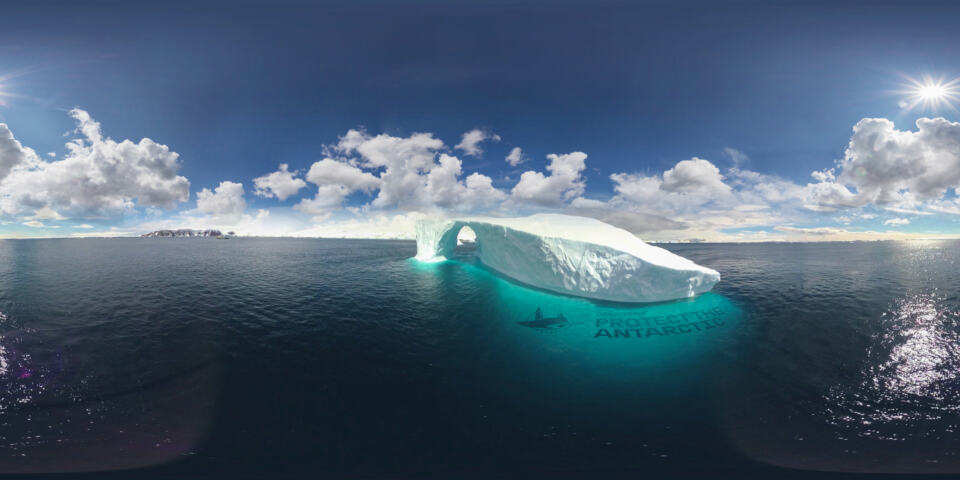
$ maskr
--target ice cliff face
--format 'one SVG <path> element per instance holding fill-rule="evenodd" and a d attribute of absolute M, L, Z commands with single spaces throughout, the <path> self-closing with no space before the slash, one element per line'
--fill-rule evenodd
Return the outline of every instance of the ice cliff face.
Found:
<path fill-rule="evenodd" d="M 483 264 L 528 285 L 561 293 L 603 300 L 623 302 L 654 302 L 690 297 L 710 290 L 720 279 L 719 273 L 661 248 L 646 244 L 631 233 L 594 219 L 554 214 L 541 214 L 522 218 L 476 218 L 421 220 L 416 225 L 417 259 L 423 261 L 439 261 L 451 256 L 457 246 L 457 234 L 466 225 L 476 233 L 477 256 Z"/>

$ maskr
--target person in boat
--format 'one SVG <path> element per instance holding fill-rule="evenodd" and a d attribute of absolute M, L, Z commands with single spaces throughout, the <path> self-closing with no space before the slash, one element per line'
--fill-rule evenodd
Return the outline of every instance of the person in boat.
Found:
<path fill-rule="evenodd" d="M 541 308 L 537 308 L 534 316 L 534 320 L 530 321 L 517 322 L 522 325 L 530 327 L 541 328 L 550 328 L 559 326 L 568 322 L 562 313 L 555 317 L 543 317 Z"/>

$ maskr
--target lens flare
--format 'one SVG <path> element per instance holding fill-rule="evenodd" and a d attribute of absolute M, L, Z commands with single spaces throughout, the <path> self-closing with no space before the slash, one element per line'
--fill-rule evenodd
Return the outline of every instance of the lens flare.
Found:
<path fill-rule="evenodd" d="M 936 112 L 945 107 L 957 111 L 954 102 L 960 101 L 960 78 L 947 81 L 943 77 L 936 79 L 925 75 L 921 80 L 906 77 L 907 82 L 904 86 L 904 89 L 896 92 L 905 96 L 899 105 L 906 110 L 911 110 L 919 108 Z"/>

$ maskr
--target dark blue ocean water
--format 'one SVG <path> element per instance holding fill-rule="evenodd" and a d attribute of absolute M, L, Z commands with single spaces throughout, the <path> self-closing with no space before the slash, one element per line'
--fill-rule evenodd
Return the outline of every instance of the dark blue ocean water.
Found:
<path fill-rule="evenodd" d="M 714 291 L 692 300 L 643 306 L 592 302 L 527 288 L 483 268 L 468 249 L 454 260 L 436 264 L 416 263 L 414 242 L 235 238 L 230 240 L 175 239 L 0 240 L 0 472 L 73 471 L 143 467 L 116 478 L 210 476 L 425 476 L 450 477 L 654 475 L 814 476 L 824 472 L 960 472 L 960 283 L 958 242 L 666 245 L 671 250 L 721 272 L 723 279 Z"/>

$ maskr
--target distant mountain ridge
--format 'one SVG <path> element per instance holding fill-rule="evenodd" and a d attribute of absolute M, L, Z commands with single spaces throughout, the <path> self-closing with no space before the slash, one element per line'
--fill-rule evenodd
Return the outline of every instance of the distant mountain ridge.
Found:
<path fill-rule="evenodd" d="M 178 229 L 174 230 L 158 230 L 141 235 L 141 237 L 218 237 L 223 235 L 220 230 L 212 229 L 199 230 L 189 229 Z M 228 232 L 229 234 L 233 235 L 233 232 Z"/>

